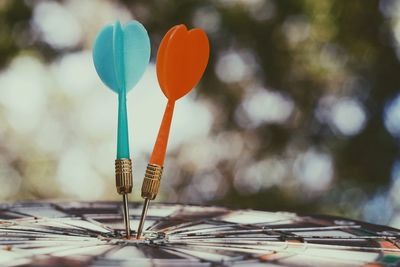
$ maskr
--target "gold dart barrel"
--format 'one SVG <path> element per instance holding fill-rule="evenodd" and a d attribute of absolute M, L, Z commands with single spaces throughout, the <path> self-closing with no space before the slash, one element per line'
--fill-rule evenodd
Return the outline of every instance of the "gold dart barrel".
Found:
<path fill-rule="evenodd" d="M 132 161 L 129 159 L 122 158 L 124 159 L 116 159 L 115 162 L 116 185 L 117 192 L 120 194 L 127 194 L 132 192 L 133 183 L 132 168 Z"/>
<path fill-rule="evenodd" d="M 150 200 L 154 200 L 156 197 L 158 193 L 163 170 L 163 167 L 155 164 L 148 164 L 146 170 L 141 190 L 141 195 L 142 197 Z"/>
<path fill-rule="evenodd" d="M 115 159 L 115 164 L 116 186 L 117 192 L 123 196 L 123 209 L 124 223 L 126 231 L 126 236 L 128 239 L 131 235 L 129 215 L 128 198 L 128 194 L 131 193 L 133 185 L 132 166 L 132 161 L 129 159 L 122 158 L 124 159 Z"/>

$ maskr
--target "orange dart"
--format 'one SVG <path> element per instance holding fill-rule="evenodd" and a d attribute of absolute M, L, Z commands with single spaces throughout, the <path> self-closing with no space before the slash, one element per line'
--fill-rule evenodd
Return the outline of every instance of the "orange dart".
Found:
<path fill-rule="evenodd" d="M 162 40 L 158 52 L 156 66 L 158 81 L 162 90 L 168 101 L 149 163 L 147 167 L 142 187 L 142 196 L 145 200 L 140 223 L 137 234 L 137 238 L 140 238 L 150 199 L 154 200 L 158 192 L 161 178 L 171 124 L 175 102 L 193 89 L 202 77 L 208 62 L 209 56 L 209 43 L 206 33 L 200 29 L 193 29 L 188 31 L 185 25 L 178 25 L 171 28 L 166 34 Z"/>

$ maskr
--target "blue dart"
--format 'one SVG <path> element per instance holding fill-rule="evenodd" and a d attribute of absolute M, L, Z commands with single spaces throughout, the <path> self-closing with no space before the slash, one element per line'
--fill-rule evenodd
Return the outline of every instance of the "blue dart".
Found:
<path fill-rule="evenodd" d="M 148 34 L 143 25 L 136 21 L 130 21 L 122 27 L 118 20 L 112 25 L 107 25 L 101 29 L 97 36 L 93 46 L 93 59 L 96 71 L 104 84 L 113 91 L 118 94 L 118 118 L 117 141 L 117 156 L 115 162 L 116 184 L 117 192 L 123 196 L 124 209 L 123 209 L 126 232 L 126 236 L 130 238 L 130 227 L 128 203 L 128 194 L 131 193 L 133 184 L 132 169 L 132 163 L 130 158 L 126 100 L 126 95 L 138 82 L 142 76 L 149 62 L 150 54 L 150 42 Z"/>

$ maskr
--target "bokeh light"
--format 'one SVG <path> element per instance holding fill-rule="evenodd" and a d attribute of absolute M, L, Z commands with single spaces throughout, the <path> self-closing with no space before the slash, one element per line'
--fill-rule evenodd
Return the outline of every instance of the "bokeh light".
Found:
<path fill-rule="evenodd" d="M 395 98 L 390 101 L 385 105 L 384 114 L 384 122 L 385 126 L 390 133 L 394 136 L 396 137 L 400 137 L 400 95 L 397 95 Z"/>

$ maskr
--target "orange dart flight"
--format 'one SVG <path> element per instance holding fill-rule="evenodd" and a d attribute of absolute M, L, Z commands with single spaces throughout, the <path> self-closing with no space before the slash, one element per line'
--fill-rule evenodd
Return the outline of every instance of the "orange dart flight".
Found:
<path fill-rule="evenodd" d="M 185 25 L 178 25 L 169 30 L 163 39 L 158 50 L 156 67 L 158 80 L 161 88 L 164 94 L 168 99 L 167 105 L 159 132 L 150 161 L 150 163 L 156 164 L 162 166 L 164 161 L 173 111 L 175 102 L 177 100 L 192 90 L 199 81 L 205 70 L 209 57 L 209 46 L 208 39 L 204 31 L 200 29 L 193 29 L 188 31 Z"/>
<path fill-rule="evenodd" d="M 164 37 L 161 42 L 158 52 L 156 66 L 158 80 L 161 88 L 168 101 L 151 157 L 146 172 L 142 187 L 142 196 L 145 200 L 142 213 L 142 217 L 138 229 L 137 238 L 140 238 L 149 202 L 155 198 L 158 192 L 168 140 L 175 102 L 193 89 L 202 77 L 208 62 L 209 56 L 209 43 L 206 33 L 200 29 L 187 30 L 186 25 L 178 25 L 171 28 Z"/>

